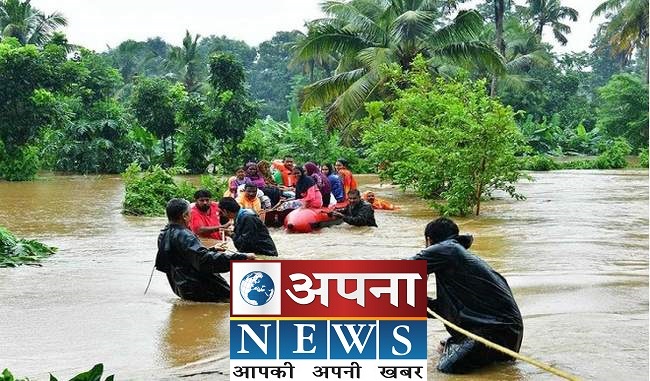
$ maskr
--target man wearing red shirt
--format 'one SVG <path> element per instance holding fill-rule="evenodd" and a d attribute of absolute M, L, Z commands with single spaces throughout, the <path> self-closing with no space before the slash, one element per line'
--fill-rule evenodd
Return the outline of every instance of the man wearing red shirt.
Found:
<path fill-rule="evenodd" d="M 196 235 L 202 238 L 207 238 L 220 240 L 223 238 L 220 230 L 224 228 L 220 223 L 220 215 L 218 203 L 211 200 L 212 196 L 210 191 L 202 189 L 195 192 L 194 197 L 195 203 L 191 206 L 189 227 Z"/>
<path fill-rule="evenodd" d="M 283 160 L 284 161 L 274 160 L 272 166 L 281 173 L 282 181 L 284 186 L 289 187 L 294 187 L 296 180 L 292 173 L 294 165 L 294 161 L 292 157 L 286 155 Z"/>

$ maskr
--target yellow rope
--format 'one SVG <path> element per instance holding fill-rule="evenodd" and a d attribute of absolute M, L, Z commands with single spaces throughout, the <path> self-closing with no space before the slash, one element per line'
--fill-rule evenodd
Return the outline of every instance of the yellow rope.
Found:
<path fill-rule="evenodd" d="M 576 381 L 581 380 L 575 376 L 546 364 L 513 351 L 470 332 L 446 320 L 432 310 L 428 308 L 429 313 L 446 325 L 468 337 L 477 341 L 491 348 L 506 354 L 517 359 L 522 360 L 567 380 Z"/>

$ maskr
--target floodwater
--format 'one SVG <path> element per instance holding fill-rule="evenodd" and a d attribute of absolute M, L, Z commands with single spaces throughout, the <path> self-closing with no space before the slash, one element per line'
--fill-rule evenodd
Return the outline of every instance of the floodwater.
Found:
<path fill-rule="evenodd" d="M 227 380 L 229 369 L 229 305 L 188 303 L 174 297 L 163 274 L 156 272 L 147 295 L 143 295 L 153 264 L 158 231 L 166 221 L 162 218 L 139 218 L 120 215 L 123 186 L 118 176 L 47 176 L 35 182 L 19 183 L 0 182 L 0 223 L 21 237 L 37 239 L 59 248 L 59 252 L 44 261 L 42 267 L 0 268 L 0 369 L 9 368 L 15 376 L 46 380 L 50 371 L 61 380 L 104 362 L 105 374 L 115 374 L 117 379 L 168 379 Z M 522 182 L 518 188 L 528 199 L 519 202 L 500 195 L 482 206 L 482 216 L 458 220 L 461 230 L 475 235 L 473 250 L 508 279 L 524 318 L 525 332 L 521 352 L 585 379 L 648 380 L 648 172 L 640 170 L 617 171 L 561 171 L 532 174 L 536 182 Z M 278 229 L 271 232 L 283 259 L 399 259 L 415 254 L 423 245 L 423 227 L 435 215 L 423 202 L 392 187 L 379 184 L 375 176 L 360 176 L 360 185 L 401 206 L 398 212 L 377 212 L 378 228 L 356 228 L 340 225 L 307 235 L 289 235 Z M 556 379 L 549 374 L 523 362 L 494 366 L 468 376 L 448 376 L 435 372 L 437 357 L 432 345 L 446 336 L 441 322 L 429 320 L 429 380 L 521 380 Z M 429 294 L 434 294 L 434 282 L 431 276 Z"/>

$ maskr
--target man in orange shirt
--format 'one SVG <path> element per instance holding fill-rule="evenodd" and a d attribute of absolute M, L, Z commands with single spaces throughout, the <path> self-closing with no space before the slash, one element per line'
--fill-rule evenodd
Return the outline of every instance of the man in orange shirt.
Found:
<path fill-rule="evenodd" d="M 374 209 L 393 210 L 395 209 L 394 205 L 382 199 L 376 198 L 374 192 L 368 191 L 362 195 L 362 199 L 370 204 Z"/>
<path fill-rule="evenodd" d="M 282 179 L 283 185 L 287 187 L 294 187 L 296 180 L 292 172 L 294 167 L 294 159 L 290 156 L 285 156 L 283 161 L 275 160 L 273 162 L 273 167 L 280 172 Z"/>
<path fill-rule="evenodd" d="M 222 238 L 221 230 L 227 226 L 221 226 L 220 221 L 220 214 L 218 204 L 211 200 L 212 196 L 210 191 L 203 189 L 201 189 L 195 192 L 194 197 L 195 201 L 190 210 L 190 219 L 189 226 L 193 233 L 202 238 L 207 238 L 221 240 Z"/>
<path fill-rule="evenodd" d="M 261 202 L 258 196 L 258 188 L 255 184 L 247 183 L 244 188 L 244 192 L 241 192 L 239 196 L 236 201 L 243 209 L 249 209 L 259 216 L 263 222 L 265 218 L 265 211 L 262 207 Z"/>

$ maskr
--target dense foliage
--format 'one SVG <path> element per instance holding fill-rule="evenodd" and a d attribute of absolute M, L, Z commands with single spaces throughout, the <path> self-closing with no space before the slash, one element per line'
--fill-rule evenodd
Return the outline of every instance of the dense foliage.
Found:
<path fill-rule="evenodd" d="M 182 180 L 176 182 L 173 176 L 179 173 L 178 169 L 163 170 L 160 166 L 155 166 L 144 172 L 139 165 L 134 163 L 129 166 L 123 175 L 126 191 L 123 207 L 123 214 L 147 216 L 161 216 L 165 214 L 166 203 L 173 198 L 184 198 L 188 200 L 193 200 L 193 196 L 196 189 L 190 182 Z M 209 190 L 216 196 L 222 194 L 226 188 L 226 182 L 222 179 L 211 176 L 202 176 L 200 187 Z"/>
<path fill-rule="evenodd" d="M 0 226 L 0 267 L 15 267 L 22 264 L 38 265 L 39 260 L 56 252 L 57 248 L 48 246 L 34 240 L 18 239 L 4 227 Z"/>
<path fill-rule="evenodd" d="M 423 58 L 418 58 L 413 65 L 413 69 L 404 76 L 398 75 L 393 80 L 393 85 L 408 83 L 407 89 L 397 89 L 397 99 L 383 102 L 374 102 L 367 105 L 368 117 L 361 121 L 365 131 L 364 141 L 370 148 L 370 158 L 379 166 L 381 175 L 404 188 L 411 187 L 422 197 L 435 200 L 433 204 L 445 214 L 460 215 L 468 214 L 475 206 L 478 215 L 482 196 L 489 196 L 493 190 L 502 189 L 514 197 L 520 197 L 515 191 L 514 184 L 519 178 L 515 156 L 522 148 L 522 137 L 515 124 L 512 110 L 486 94 L 484 81 L 474 82 L 466 80 L 451 81 L 431 78 Z"/>
<path fill-rule="evenodd" d="M 256 161 L 264 159 L 268 160 L 290 155 L 299 163 L 310 161 L 321 163 L 333 163 L 340 158 L 348 159 L 351 168 L 357 172 L 370 170 L 366 164 L 360 161 L 359 155 L 354 149 L 343 146 L 339 134 L 328 131 L 324 113 L 320 111 L 314 111 L 300 115 L 295 109 L 288 113 L 287 122 L 280 122 L 269 118 L 258 120 L 254 126 L 247 130 L 246 134 L 239 147 L 244 158 Z"/>

